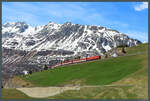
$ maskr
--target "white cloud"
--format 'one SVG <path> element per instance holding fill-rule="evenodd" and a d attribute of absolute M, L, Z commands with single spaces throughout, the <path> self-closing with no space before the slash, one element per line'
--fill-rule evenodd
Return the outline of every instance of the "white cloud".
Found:
<path fill-rule="evenodd" d="M 134 9 L 137 11 L 141 11 L 148 8 L 148 2 L 144 2 L 139 5 L 134 6 Z"/>

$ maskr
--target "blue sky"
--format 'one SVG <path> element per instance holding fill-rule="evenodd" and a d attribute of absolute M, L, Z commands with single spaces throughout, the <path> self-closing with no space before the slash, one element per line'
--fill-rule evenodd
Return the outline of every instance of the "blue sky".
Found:
<path fill-rule="evenodd" d="M 62 24 L 68 21 L 69 21 L 75 24 L 94 25 L 98 25 L 118 30 L 119 32 L 124 33 L 130 36 L 130 37 L 138 39 L 143 42 L 145 41 L 148 42 L 148 3 L 144 2 L 3 2 L 2 5 L 2 22 L 3 24 L 9 22 L 24 21 L 30 25 L 33 26 L 43 25 L 49 23 L 50 21 Z"/>

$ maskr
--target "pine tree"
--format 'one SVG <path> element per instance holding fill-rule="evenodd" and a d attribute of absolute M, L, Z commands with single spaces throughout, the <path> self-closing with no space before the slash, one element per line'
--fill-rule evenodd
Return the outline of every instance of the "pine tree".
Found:
<path fill-rule="evenodd" d="M 48 67 L 45 63 L 44 70 L 48 70 Z"/>
<path fill-rule="evenodd" d="M 30 69 L 29 74 L 32 74 L 32 71 Z"/>
<path fill-rule="evenodd" d="M 105 58 L 108 58 L 108 54 L 106 52 L 105 54 Z"/>

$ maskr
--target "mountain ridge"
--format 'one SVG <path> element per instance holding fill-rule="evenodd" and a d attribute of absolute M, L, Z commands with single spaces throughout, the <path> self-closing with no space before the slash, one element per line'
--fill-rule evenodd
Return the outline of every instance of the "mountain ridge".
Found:
<path fill-rule="evenodd" d="M 57 24 L 53 22 L 49 22 L 48 24 L 41 26 L 33 27 L 29 25 L 24 22 L 16 22 L 12 23 L 7 23 L 2 26 L 2 35 L 3 39 L 2 42 L 2 46 L 9 49 L 22 50 L 32 51 L 36 50 L 39 51 L 43 50 L 60 49 L 72 51 L 76 52 L 74 53 L 86 51 L 93 50 L 97 51 L 100 55 L 107 51 L 122 44 L 129 46 L 134 46 L 141 43 L 138 39 L 129 38 L 127 35 L 123 34 L 116 30 L 112 29 L 107 29 L 106 27 L 90 25 L 72 24 L 71 22 L 67 22 L 63 24 Z"/>
<path fill-rule="evenodd" d="M 19 75 L 23 74 L 24 69 L 25 70 L 34 72 L 41 71 L 46 63 L 50 68 L 51 66 L 67 59 L 71 59 L 80 56 L 83 58 L 93 56 L 102 55 L 112 49 L 118 46 L 125 45 L 131 47 L 131 46 L 135 46 L 139 44 L 141 44 L 141 42 L 136 39 L 133 39 L 124 34 L 121 33 L 115 30 L 104 28 L 106 27 L 98 26 L 89 26 L 91 25 L 86 26 L 78 24 L 72 24 L 71 22 L 67 22 L 63 24 L 58 24 L 51 22 L 46 25 L 35 27 L 30 26 L 28 25 L 24 22 L 17 22 L 15 23 L 8 23 L 3 25 L 2 28 L 2 61 L 2 71 L 3 79 L 7 81 L 8 78 L 14 75 Z"/>

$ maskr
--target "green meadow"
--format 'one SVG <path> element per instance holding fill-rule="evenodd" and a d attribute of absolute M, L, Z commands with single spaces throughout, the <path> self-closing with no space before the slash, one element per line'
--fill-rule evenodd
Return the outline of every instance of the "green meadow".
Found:
<path fill-rule="evenodd" d="M 147 99 L 148 97 L 148 44 L 141 44 L 141 45 L 133 47 L 129 47 L 125 50 L 127 50 L 127 54 L 124 56 L 119 57 L 115 58 L 111 58 L 102 60 L 91 61 L 83 63 L 64 66 L 58 67 L 52 70 L 49 70 L 41 72 L 37 72 L 30 75 L 24 76 L 20 76 L 20 78 L 27 82 L 30 82 L 34 87 L 38 86 L 42 87 L 55 86 L 76 85 L 82 85 L 80 86 L 91 85 L 98 85 L 103 87 L 89 87 L 82 88 L 78 91 L 74 91 L 72 90 L 63 92 L 63 93 L 53 96 L 46 98 L 47 99 Z M 8 93 L 8 89 L 3 89 L 2 92 L 3 98 L 12 99 L 16 96 L 11 95 L 13 92 L 10 95 L 6 94 L 7 91 Z M 22 98 L 30 98 L 25 95 L 19 93 L 17 94 L 21 94 Z M 104 86 L 106 85 L 116 85 L 114 86 Z M 126 85 L 124 86 L 118 86 L 120 85 Z M 14 91 L 14 94 L 16 94 L 16 91 Z"/>

